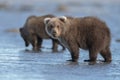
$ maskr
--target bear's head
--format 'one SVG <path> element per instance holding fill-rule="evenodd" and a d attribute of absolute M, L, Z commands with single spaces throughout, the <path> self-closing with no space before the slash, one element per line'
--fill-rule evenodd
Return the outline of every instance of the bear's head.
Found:
<path fill-rule="evenodd" d="M 65 27 L 67 19 L 65 16 L 60 17 L 46 18 L 44 19 L 45 27 L 45 29 L 48 35 L 53 38 L 56 39 L 58 39 L 61 35 L 65 33 Z"/>

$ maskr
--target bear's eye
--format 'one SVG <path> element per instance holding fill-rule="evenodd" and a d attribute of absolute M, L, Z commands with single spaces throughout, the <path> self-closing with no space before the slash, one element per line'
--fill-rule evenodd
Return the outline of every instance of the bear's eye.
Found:
<path fill-rule="evenodd" d="M 61 26 L 57 25 L 57 29 L 58 28 Z"/>
<path fill-rule="evenodd" d="M 53 28 L 53 26 L 51 25 L 48 27 Z"/>

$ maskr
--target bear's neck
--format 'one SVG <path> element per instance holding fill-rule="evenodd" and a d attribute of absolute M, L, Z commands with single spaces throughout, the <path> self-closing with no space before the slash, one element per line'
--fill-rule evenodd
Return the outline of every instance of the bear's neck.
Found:
<path fill-rule="evenodd" d="M 70 19 L 72 20 L 69 20 L 69 22 L 67 22 L 65 26 L 63 27 L 65 27 L 65 31 L 64 34 L 61 35 L 61 37 L 62 37 L 67 41 L 72 39 L 73 37 L 75 40 L 78 34 L 78 29 L 79 23 L 78 25 L 79 22 L 78 21 L 80 20 L 76 19 L 78 20 L 74 19 Z"/>
<path fill-rule="evenodd" d="M 67 42 L 68 40 L 64 37 L 62 36 L 58 38 L 58 40 L 62 46 L 66 47 L 69 51 L 70 49 L 70 48 Z"/>

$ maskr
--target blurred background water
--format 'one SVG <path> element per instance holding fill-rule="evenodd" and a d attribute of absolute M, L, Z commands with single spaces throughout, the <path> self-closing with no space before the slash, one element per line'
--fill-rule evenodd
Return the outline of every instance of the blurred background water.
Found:
<path fill-rule="evenodd" d="M 0 53 L 0 80 L 81 80 L 79 79 L 86 80 L 97 80 L 95 79 L 102 80 L 119 80 L 120 78 L 120 46 L 120 15 L 120 0 L 103 0 L 105 1 L 97 0 L 0 0 Z M 63 52 L 55 53 L 55 54 L 51 52 L 51 49 L 47 49 L 51 47 L 51 41 L 49 40 L 44 40 L 43 45 L 45 48 L 42 49 L 42 52 L 38 53 L 33 53 L 31 50 L 31 46 L 27 48 L 30 51 L 25 51 L 26 47 L 25 49 L 24 43 L 21 37 L 20 36 L 18 29 L 23 26 L 25 22 L 27 17 L 31 15 L 35 15 L 40 16 L 46 14 L 53 14 L 57 16 L 66 15 L 77 17 L 91 16 L 95 16 L 106 22 L 111 31 L 112 35 L 111 49 L 113 57 L 113 60 L 111 64 L 107 64 L 99 63 L 91 66 L 86 63 L 83 62 L 84 59 L 88 58 L 88 51 L 81 50 L 80 52 L 80 56 L 79 63 L 77 64 L 70 63 L 66 61 L 66 60 L 70 58 L 70 54 L 67 50 Z M 98 56 L 98 59 L 102 59 L 101 56 Z M 59 49 L 61 48 L 60 46 Z"/>

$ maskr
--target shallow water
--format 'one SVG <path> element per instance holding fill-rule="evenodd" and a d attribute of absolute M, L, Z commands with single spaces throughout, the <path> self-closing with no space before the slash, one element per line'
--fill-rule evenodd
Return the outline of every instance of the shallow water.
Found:
<path fill-rule="evenodd" d="M 79 1 L 80 0 L 71 1 L 73 0 L 67 1 L 63 1 L 57 0 L 49 2 L 49 0 L 40 0 L 42 1 L 34 0 L 29 3 L 35 7 L 32 9 L 27 9 L 21 10 L 21 5 L 25 5 L 28 3 L 24 3 L 24 0 L 19 1 L 13 0 L 8 0 L 10 7 L 11 8 L 4 9 L 0 9 L 0 38 L 1 42 L 0 47 L 0 80 L 81 80 L 79 79 L 86 80 L 119 80 L 120 78 L 120 47 L 120 43 L 115 41 L 120 38 L 120 27 L 119 29 L 120 23 L 120 15 L 119 17 L 120 11 L 120 1 L 118 0 L 112 0 L 103 2 L 99 1 L 98 2 L 93 0 L 89 2 L 87 2 L 83 0 Z M 24 43 L 19 33 L 14 31 L 13 32 L 10 30 L 20 28 L 24 23 L 26 19 L 29 15 L 41 15 L 50 13 L 57 15 L 62 15 L 83 16 L 96 16 L 100 18 L 106 22 L 111 30 L 112 34 L 111 51 L 112 51 L 113 59 L 112 63 L 108 64 L 102 63 L 99 60 L 100 60 L 104 59 L 99 55 L 98 55 L 98 63 L 94 65 L 88 65 L 88 63 L 83 62 L 84 59 L 88 59 L 88 51 L 80 50 L 80 55 L 79 62 L 77 63 L 72 63 L 65 61 L 69 59 L 70 59 L 70 55 L 68 51 L 67 50 L 63 51 L 61 51 L 58 53 L 52 53 L 51 49 L 51 40 L 44 40 L 43 45 L 42 52 L 36 53 L 35 53 L 30 49 L 33 47 L 29 46 L 28 48 L 25 48 Z M 65 11 L 58 11 L 58 5 L 62 5 L 61 4 L 65 6 L 67 10 Z M 45 7 L 50 3 L 49 7 Z M 1 2 L 5 1 L 7 0 L 1 0 Z M 59 50 L 61 50 L 61 48 L 59 45 Z"/>

